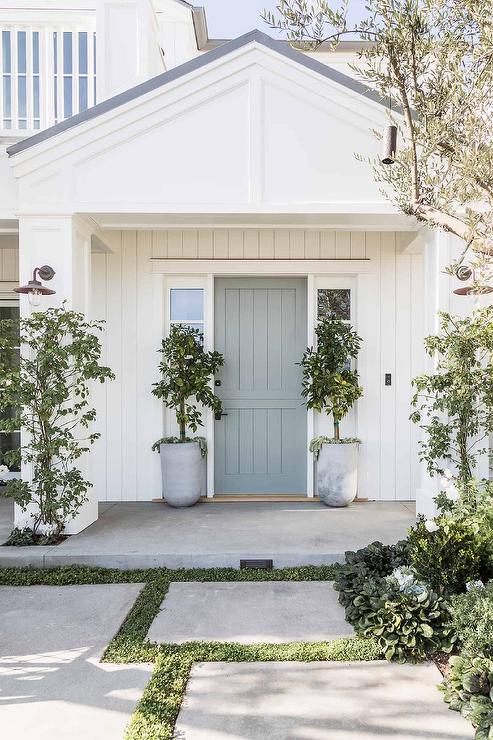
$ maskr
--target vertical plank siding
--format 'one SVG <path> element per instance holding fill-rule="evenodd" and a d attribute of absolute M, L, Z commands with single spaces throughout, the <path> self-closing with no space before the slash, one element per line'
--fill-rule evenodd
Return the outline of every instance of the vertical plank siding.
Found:
<path fill-rule="evenodd" d="M 408 420 L 410 411 L 410 379 L 423 371 L 424 285 L 421 254 L 407 254 L 396 234 L 389 232 L 351 232 L 309 229 L 203 229 L 107 232 L 106 237 L 112 254 L 92 254 L 92 317 L 106 320 L 103 342 L 103 360 L 116 373 L 116 381 L 94 389 L 94 399 L 98 414 L 96 427 L 102 434 L 91 455 L 92 476 L 100 500 L 119 501 L 148 500 L 160 495 L 159 456 L 151 451 L 151 445 L 161 435 L 163 414 L 160 402 L 151 395 L 152 384 L 157 378 L 158 351 L 164 328 L 163 281 L 161 275 L 151 273 L 151 258 L 197 260 L 197 275 L 201 274 L 200 259 L 368 259 L 372 269 L 356 278 L 357 330 L 365 340 L 358 364 L 365 391 L 354 417 L 356 431 L 363 440 L 360 464 L 360 495 L 373 499 L 402 500 L 413 498 L 419 482 L 419 467 L 417 458 L 418 432 Z M 16 282 L 18 278 L 18 251 L 9 244 L 0 250 L 0 280 Z M 392 386 L 385 386 L 384 373 L 392 373 Z"/>

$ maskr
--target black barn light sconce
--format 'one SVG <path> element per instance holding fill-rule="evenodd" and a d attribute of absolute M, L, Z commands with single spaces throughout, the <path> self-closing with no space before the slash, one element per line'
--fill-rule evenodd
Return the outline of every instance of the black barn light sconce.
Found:
<path fill-rule="evenodd" d="M 51 266 L 45 265 L 34 269 L 32 278 L 27 284 L 14 289 L 14 292 L 21 294 L 27 294 L 31 306 L 36 307 L 40 305 L 41 295 L 52 295 L 56 293 L 56 291 L 48 288 L 43 285 L 40 280 L 47 281 L 51 280 L 54 276 L 55 272 Z"/>

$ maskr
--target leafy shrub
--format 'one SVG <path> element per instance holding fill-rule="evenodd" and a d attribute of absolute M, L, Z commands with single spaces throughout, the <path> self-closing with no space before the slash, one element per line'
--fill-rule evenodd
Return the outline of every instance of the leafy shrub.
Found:
<path fill-rule="evenodd" d="M 467 582 L 477 580 L 488 581 L 493 575 L 493 540 L 491 531 L 484 530 L 476 520 L 441 515 L 434 520 L 438 526 L 436 531 L 427 531 L 424 518 L 420 517 L 416 525 L 409 530 L 408 537 L 410 560 L 419 577 L 437 591 L 451 594 L 463 592 Z"/>
<path fill-rule="evenodd" d="M 475 740 L 487 740 L 492 737 L 493 729 L 493 660 L 485 657 L 476 657 L 456 656 L 450 659 L 452 668 L 446 681 L 439 688 L 443 691 L 445 700 L 449 705 L 450 709 L 458 711 L 476 727 Z"/>
<path fill-rule="evenodd" d="M 485 587 L 471 585 L 470 589 L 465 593 L 451 597 L 451 624 L 453 631 L 462 647 L 462 653 L 469 655 L 488 655 L 493 656 L 493 581 Z"/>
<path fill-rule="evenodd" d="M 16 547 L 39 545 L 54 545 L 58 544 L 66 538 L 55 533 L 37 534 L 31 527 L 19 528 L 15 527 L 12 531 L 8 539 L 4 544 L 6 546 L 18 546 Z"/>
<path fill-rule="evenodd" d="M 339 602 L 345 607 L 350 606 L 354 600 L 358 596 L 369 579 L 390 575 L 394 569 L 409 562 L 406 541 L 402 541 L 394 545 L 383 545 L 380 541 L 375 541 L 366 547 L 354 552 L 350 551 L 345 553 L 345 564 L 339 567 L 336 576 L 334 586 L 339 593 Z"/>
<path fill-rule="evenodd" d="M 401 662 L 422 660 L 429 654 L 439 651 L 449 652 L 452 648 L 454 639 L 450 625 L 450 612 L 446 601 L 423 583 L 416 580 L 411 568 L 396 569 L 392 575 L 367 580 L 360 592 L 346 608 L 346 617 L 359 635 L 375 638 L 386 659 Z"/>

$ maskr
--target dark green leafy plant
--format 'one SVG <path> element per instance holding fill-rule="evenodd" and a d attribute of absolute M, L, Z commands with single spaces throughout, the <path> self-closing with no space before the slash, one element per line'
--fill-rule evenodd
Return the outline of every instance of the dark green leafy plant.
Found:
<path fill-rule="evenodd" d="M 440 313 L 440 334 L 425 339 L 425 347 L 428 354 L 437 360 L 435 372 L 419 376 L 412 381 L 415 391 L 412 403 L 415 409 L 410 418 L 424 430 L 426 437 L 421 443 L 421 459 L 425 461 L 430 474 L 443 473 L 444 460 L 449 460 L 457 466 L 459 478 L 464 483 L 471 479 L 478 455 L 485 453 L 489 436 L 493 431 L 493 365 L 490 360 L 493 349 L 493 306 L 475 310 L 472 316 L 464 318 L 455 317 L 445 313 Z"/>
<path fill-rule="evenodd" d="M 349 551 L 345 553 L 345 564 L 339 567 L 336 573 L 334 587 L 339 593 L 339 602 L 346 608 L 350 609 L 354 600 L 361 592 L 364 586 L 369 580 L 390 575 L 395 568 L 409 563 L 406 541 L 401 541 L 395 545 L 385 545 L 377 541 L 355 552 Z"/>
<path fill-rule="evenodd" d="M 439 688 L 444 694 L 444 699 L 452 710 L 458 711 L 476 727 L 475 740 L 491 740 L 493 732 L 493 659 L 486 657 L 453 656 L 451 660 L 451 671 L 445 682 Z"/>
<path fill-rule="evenodd" d="M 360 592 L 346 608 L 346 619 L 352 624 L 359 635 L 376 639 L 378 645 L 387 660 L 394 660 L 398 662 L 414 662 L 425 659 L 429 655 L 439 651 L 450 652 L 454 639 L 449 623 L 450 615 L 447 602 L 423 583 L 414 582 L 412 589 L 403 589 L 395 578 L 388 576 L 384 578 L 375 578 L 367 580 Z"/>
<path fill-rule="evenodd" d="M 357 371 L 351 369 L 350 362 L 357 357 L 362 340 L 348 324 L 340 320 L 326 316 L 320 320 L 315 330 L 317 341 L 317 348 L 307 348 L 300 363 L 303 372 L 302 395 L 306 400 L 306 404 L 309 409 L 315 409 L 321 413 L 332 414 L 334 429 L 334 439 L 340 440 L 340 423 L 363 392 L 359 384 Z"/>
<path fill-rule="evenodd" d="M 198 408 L 189 400 L 192 399 L 217 413 L 221 411 L 221 401 L 213 392 L 210 386 L 211 378 L 224 363 L 224 357 L 217 351 L 206 352 L 203 347 L 199 330 L 183 325 L 173 324 L 168 337 L 162 341 L 161 353 L 162 357 L 159 367 L 162 378 L 153 388 L 152 393 L 162 400 L 166 407 L 174 410 L 180 431 L 178 442 L 187 442 L 187 428 L 194 432 L 202 425 L 202 415 Z"/>
<path fill-rule="evenodd" d="M 441 515 L 434 520 L 437 526 L 435 531 L 428 531 L 424 518 L 420 517 L 416 525 L 409 530 L 408 539 L 410 561 L 420 578 L 437 590 L 448 594 L 459 593 L 465 590 L 467 581 L 486 580 L 493 576 L 493 544 L 491 531 L 485 530 L 472 518 L 465 518 L 448 515 Z"/>
<path fill-rule="evenodd" d="M 9 465 L 19 465 L 21 461 L 32 469 L 31 480 L 10 479 L 0 490 L 0 495 L 13 498 L 23 511 L 32 511 L 32 534 L 35 542 L 41 525 L 56 539 L 60 534 L 67 520 L 75 517 L 85 500 L 90 484 L 77 467 L 77 462 L 101 434 L 89 430 L 96 417 L 96 410 L 90 406 L 90 386 L 93 381 L 104 382 L 115 377 L 110 368 L 100 365 L 101 345 L 96 333 L 102 330 L 103 322 L 87 320 L 83 314 L 61 308 L 35 313 L 28 319 L 0 321 L 0 409 L 1 413 L 0 430 L 10 432 L 23 428 L 25 443 L 20 449 L 5 453 L 4 458 Z M 15 361 L 19 341 L 22 349 L 19 365 Z"/>
<path fill-rule="evenodd" d="M 461 647 L 462 655 L 477 656 L 485 655 L 493 658 L 493 581 L 484 586 L 479 582 L 469 584 L 467 592 L 451 597 L 451 625 Z"/>
<path fill-rule="evenodd" d="M 39 545 L 57 545 L 60 541 L 60 535 L 56 534 L 36 534 L 30 527 L 20 528 L 15 527 L 12 531 L 8 538 L 3 545 L 8 546 L 18 546 L 16 547 Z"/>

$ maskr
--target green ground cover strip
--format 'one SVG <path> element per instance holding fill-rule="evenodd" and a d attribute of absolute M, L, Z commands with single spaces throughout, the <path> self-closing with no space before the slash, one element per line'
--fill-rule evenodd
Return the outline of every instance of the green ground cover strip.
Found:
<path fill-rule="evenodd" d="M 169 740 L 173 737 L 175 724 L 185 692 L 191 669 L 195 662 L 216 662 L 221 661 L 236 662 L 287 661 L 311 662 L 316 661 L 365 661 L 381 659 L 382 654 L 374 641 L 360 638 L 341 638 L 331 642 L 321 643 L 302 643 L 243 645 L 232 643 L 188 643 L 181 645 L 161 645 L 153 674 L 135 711 L 126 733 L 126 740 Z"/>
<path fill-rule="evenodd" d="M 102 662 L 121 663 L 155 663 L 154 672 L 137 707 L 127 731 L 126 740 L 162 740 L 173 737 L 174 727 L 185 691 L 191 668 L 195 662 L 233 661 L 238 662 L 283 661 L 356 661 L 382 659 L 382 654 L 374 640 L 355 637 L 338 639 L 331 642 L 248 645 L 194 642 L 178 645 L 160 645 L 148 642 L 146 636 L 170 584 L 175 581 L 223 582 L 228 581 L 319 581 L 334 580 L 338 565 L 323 566 L 306 566 L 268 571 L 262 570 L 237 570 L 230 568 L 190 569 L 170 570 L 162 568 L 129 571 L 83 566 L 69 566 L 51 569 L 21 568 L 0 568 L 0 586 L 61 585 L 130 583 L 144 583 L 143 587 L 120 628 L 109 644 L 102 658 Z"/>

